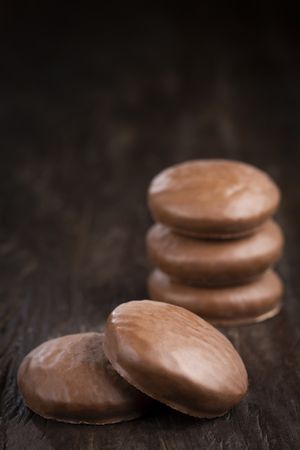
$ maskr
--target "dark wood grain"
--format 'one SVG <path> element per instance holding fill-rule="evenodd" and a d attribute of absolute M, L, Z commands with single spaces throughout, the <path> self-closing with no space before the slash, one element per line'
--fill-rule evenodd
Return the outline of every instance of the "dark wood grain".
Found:
<path fill-rule="evenodd" d="M 154 8 L 106 16 L 92 10 L 61 9 L 57 7 L 39 12 L 18 9 L 2 10 L 0 108 L 0 421 L 0 449 L 17 450 L 76 449 L 127 450 L 218 449 L 234 450 L 249 449 L 298 449 L 300 445 L 300 255 L 300 191 L 299 187 L 300 101 L 298 39 L 295 26 L 277 12 L 259 9 L 255 24 L 223 14 L 210 16 L 206 10 L 197 13 Z M 146 189 L 151 178 L 164 167 L 187 159 L 203 157 L 235 158 L 255 164 L 270 173 L 282 188 L 283 200 L 278 219 L 284 228 L 287 242 L 280 269 L 286 285 L 285 308 L 279 316 L 262 324 L 230 329 L 225 331 L 243 357 L 250 375 L 250 390 L 246 399 L 223 418 L 210 421 L 193 419 L 162 407 L 149 416 L 127 423 L 104 427 L 66 425 L 40 419 L 24 407 L 16 385 L 16 371 L 21 360 L 28 351 L 46 339 L 72 332 L 100 329 L 110 311 L 121 301 L 146 297 L 145 279 L 148 270 L 144 247 L 144 235 L 151 222 L 146 205 Z"/>

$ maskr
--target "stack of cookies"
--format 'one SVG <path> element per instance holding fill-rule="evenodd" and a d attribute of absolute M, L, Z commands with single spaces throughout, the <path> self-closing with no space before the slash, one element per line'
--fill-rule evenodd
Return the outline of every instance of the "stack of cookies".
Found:
<path fill-rule="evenodd" d="M 150 298 L 184 307 L 213 323 L 228 325 L 258 322 L 274 316 L 280 311 L 282 304 L 283 285 L 279 277 L 272 268 L 281 256 L 284 242 L 283 234 L 279 226 L 272 218 L 278 207 L 280 199 L 279 189 L 267 174 L 256 168 L 244 163 L 226 160 L 196 160 L 183 163 L 169 168 L 156 176 L 149 187 L 149 206 L 156 223 L 147 233 L 147 248 L 150 260 L 157 268 L 149 275 L 148 284 Z"/>

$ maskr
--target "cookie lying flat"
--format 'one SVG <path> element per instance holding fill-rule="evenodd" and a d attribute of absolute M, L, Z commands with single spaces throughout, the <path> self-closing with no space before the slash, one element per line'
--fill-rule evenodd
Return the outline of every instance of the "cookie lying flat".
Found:
<path fill-rule="evenodd" d="M 103 353 L 103 335 L 96 333 L 83 333 L 79 334 L 69 335 L 47 341 L 29 353 L 24 359 L 18 371 L 18 384 L 26 405 L 35 412 L 43 417 L 65 422 L 76 423 L 99 424 L 114 423 L 135 418 L 145 413 L 153 401 L 130 385 L 117 374 Z"/>
<path fill-rule="evenodd" d="M 263 321 L 276 315 L 281 309 L 282 304 L 281 301 L 283 293 L 283 285 L 279 277 L 273 270 L 269 270 L 256 280 L 248 284 L 233 287 L 221 288 L 207 288 L 193 287 L 173 282 L 166 274 L 156 269 L 149 277 L 148 282 L 148 288 L 150 299 L 165 302 L 186 308 L 199 315 L 204 319 L 212 323 L 226 325 L 234 325 L 254 323 Z"/>
<path fill-rule="evenodd" d="M 273 215 L 277 208 L 280 200 L 280 191 L 269 176 L 260 170 L 250 165 L 236 161 L 211 159 L 190 161 L 170 167 L 159 174 L 154 178 L 149 188 L 148 199 L 150 209 L 155 220 L 162 223 L 183 234 L 205 238 L 229 238 L 242 236 L 252 232 L 266 220 Z"/>
<path fill-rule="evenodd" d="M 161 224 L 157 224 L 151 227 L 147 236 L 147 247 L 149 256 L 152 263 L 173 278 L 188 284 L 200 286 L 215 286 L 236 285 L 248 282 L 258 276 L 279 259 L 282 253 L 283 245 L 283 237 L 280 227 L 273 221 L 268 221 L 255 233 L 242 239 L 228 240 L 203 240 L 177 235 Z"/>
<path fill-rule="evenodd" d="M 116 308 L 110 315 L 107 321 L 104 334 L 104 352 L 116 371 L 130 383 L 148 395 L 184 413 L 197 417 L 211 418 L 225 414 L 227 410 L 239 403 L 246 393 L 247 389 L 247 374 L 242 360 L 228 339 L 212 326 L 190 311 L 173 305 L 147 300 L 124 303 Z"/>

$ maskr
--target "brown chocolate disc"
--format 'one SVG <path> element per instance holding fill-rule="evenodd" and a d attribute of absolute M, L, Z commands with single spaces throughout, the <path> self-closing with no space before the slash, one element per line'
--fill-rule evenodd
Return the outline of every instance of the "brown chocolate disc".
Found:
<path fill-rule="evenodd" d="M 197 417 L 209 418 L 223 415 L 230 408 L 240 402 L 247 390 L 247 373 L 241 358 L 226 337 L 205 321 L 188 310 L 173 305 L 147 300 L 124 303 L 115 309 L 108 318 L 104 334 L 104 352 L 117 372 L 130 383 L 150 396 L 184 413 Z"/>
<path fill-rule="evenodd" d="M 241 162 L 226 160 L 195 160 L 176 165 L 165 170 L 156 176 L 150 185 L 148 198 L 150 209 L 155 220 L 164 224 L 181 233 L 198 237 L 213 238 L 228 238 L 240 236 L 250 233 L 272 215 L 277 209 L 280 199 L 280 193 L 277 187 L 268 175 L 253 166 Z"/>
<path fill-rule="evenodd" d="M 90 332 L 65 336 L 47 341 L 30 352 L 24 359 L 18 371 L 18 384 L 26 405 L 35 412 L 43 417 L 60 421 L 74 423 L 100 424 L 113 423 L 132 419 L 144 414 L 153 401 L 137 390 L 129 384 L 117 374 L 105 356 L 103 350 L 103 334 Z"/>
<path fill-rule="evenodd" d="M 283 285 L 279 277 L 273 270 L 269 270 L 260 277 L 251 283 L 238 286 L 222 288 L 204 288 L 188 286 L 174 282 L 165 274 L 159 270 L 155 270 L 149 277 L 148 282 L 148 288 L 150 299 L 165 302 L 186 308 L 210 322 L 215 324 L 230 325 L 246 324 L 260 322 L 276 315 L 280 310 L 282 305 L 281 301 L 283 293 Z"/>
<path fill-rule="evenodd" d="M 267 221 L 256 233 L 240 239 L 228 240 L 203 240 L 177 235 L 168 228 L 160 224 L 154 225 L 149 231 L 147 237 L 147 246 L 149 257 L 154 264 L 174 279 L 196 286 L 218 286 L 237 285 L 248 282 L 262 273 L 281 257 L 283 245 L 283 237 L 280 227 L 273 221 Z"/>

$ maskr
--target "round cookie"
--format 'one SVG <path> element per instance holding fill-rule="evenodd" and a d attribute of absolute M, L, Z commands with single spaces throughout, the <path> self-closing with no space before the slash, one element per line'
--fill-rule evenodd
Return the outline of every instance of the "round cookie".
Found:
<path fill-rule="evenodd" d="M 242 239 L 226 240 L 203 240 L 187 237 L 173 233 L 170 229 L 161 224 L 157 224 L 151 227 L 147 235 L 147 246 L 149 257 L 153 264 L 172 277 L 185 283 L 197 286 L 220 286 L 237 285 L 251 281 L 263 272 L 279 259 L 282 253 L 284 239 L 280 227 L 273 221 L 268 221 L 255 233 Z"/>
<path fill-rule="evenodd" d="M 164 302 L 183 307 L 195 313 L 211 323 L 225 325 L 237 325 L 255 323 L 265 320 L 274 316 L 280 312 L 282 305 L 281 301 L 283 293 L 283 284 L 279 277 L 273 270 L 269 270 L 256 280 L 248 284 L 233 287 L 221 288 L 205 288 L 193 287 L 173 282 L 166 274 L 156 269 L 148 278 L 148 288 L 150 299 Z"/>
<path fill-rule="evenodd" d="M 228 238 L 239 237 L 251 233 L 275 212 L 279 204 L 280 198 L 279 189 L 267 174 L 250 165 L 236 161 L 212 159 L 213 160 L 198 160 L 190 161 L 173 166 L 159 173 L 153 180 L 149 187 L 148 196 L 149 207 L 155 220 L 168 226 L 179 233 L 202 238 Z"/>
<path fill-rule="evenodd" d="M 64 336 L 47 341 L 30 352 L 24 359 L 18 371 L 18 384 L 26 405 L 32 410 L 43 417 L 60 421 L 72 423 L 101 424 L 113 423 L 132 419 L 144 414 L 153 400 L 147 397 L 129 384 L 117 374 L 105 356 L 103 350 L 103 335 L 91 332 Z"/>
<path fill-rule="evenodd" d="M 108 318 L 104 334 L 104 352 L 117 372 L 130 383 L 153 398 L 175 409 L 192 416 L 210 418 L 223 415 L 233 406 L 240 402 L 246 393 L 248 384 L 246 370 L 240 357 L 228 339 L 212 326 L 196 315 L 185 309 L 173 305 L 147 300 L 124 303 L 117 307 Z"/>

